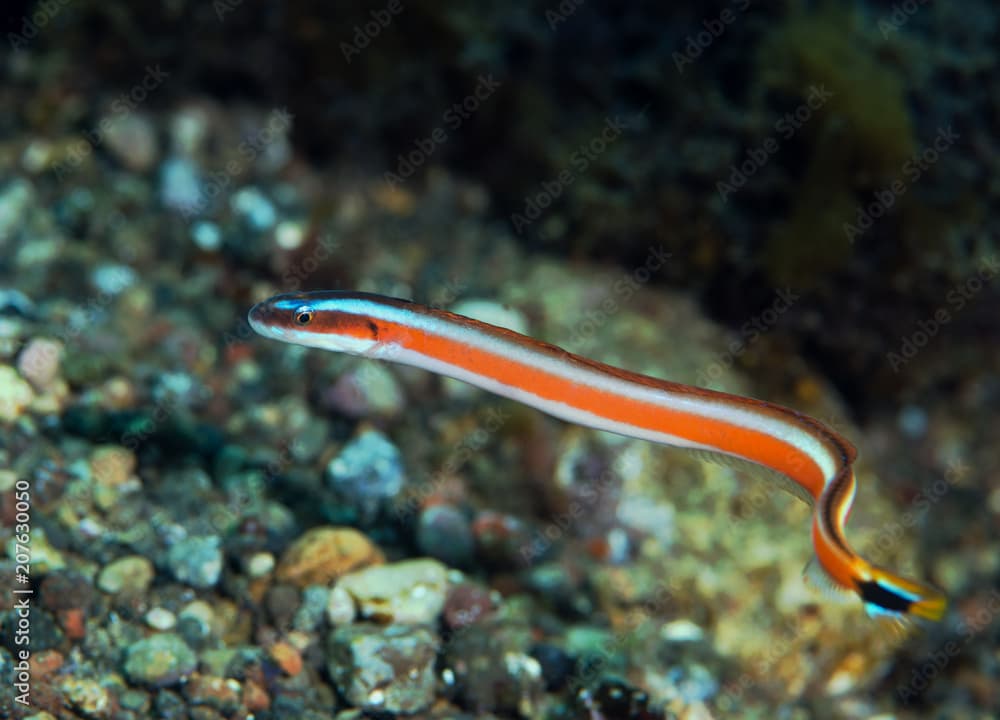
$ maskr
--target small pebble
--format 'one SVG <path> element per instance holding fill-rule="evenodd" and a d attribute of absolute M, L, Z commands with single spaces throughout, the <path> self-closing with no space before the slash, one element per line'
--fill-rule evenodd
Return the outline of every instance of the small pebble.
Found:
<path fill-rule="evenodd" d="M 34 399 L 35 395 L 30 384 L 19 375 L 15 368 L 8 365 L 0 365 L 0 422 L 12 422 L 18 419 Z"/>
<path fill-rule="evenodd" d="M 541 664 L 529 654 L 508 652 L 503 655 L 503 666 L 507 675 L 507 682 L 501 685 L 501 692 L 497 698 L 499 707 L 514 710 L 524 718 L 537 717 L 544 682 Z"/>
<path fill-rule="evenodd" d="M 241 217 L 253 230 L 264 231 L 273 227 L 277 219 L 277 211 L 270 199 L 259 189 L 255 187 L 246 187 L 240 189 L 233 194 L 230 200 L 231 207 L 235 214 Z"/>
<path fill-rule="evenodd" d="M 328 644 L 328 670 L 348 703 L 367 712 L 398 714 L 413 714 L 427 709 L 434 701 L 436 681 L 434 669 L 439 643 L 436 636 L 424 627 L 391 626 L 384 628 L 368 625 L 353 625 L 337 628 L 331 633 Z"/>
<path fill-rule="evenodd" d="M 135 454 L 129 449 L 116 445 L 107 445 L 96 448 L 90 455 L 89 463 L 93 479 L 98 485 L 108 487 L 118 487 L 127 482 L 133 475 L 137 466 L 137 460 Z"/>
<path fill-rule="evenodd" d="M 252 679 L 248 678 L 243 682 L 242 703 L 251 713 L 262 713 L 270 709 L 271 699 L 266 689 Z"/>
<path fill-rule="evenodd" d="M 293 677 L 301 672 L 303 663 L 301 655 L 297 649 L 287 642 L 281 641 L 271 646 L 268 651 L 270 656 L 286 675 Z"/>
<path fill-rule="evenodd" d="M 212 627 L 215 620 L 215 613 L 212 607 L 206 602 L 202 600 L 195 600 L 185 606 L 178 615 L 179 619 L 195 623 L 199 626 L 201 635 L 206 636 L 212 632 Z"/>
<path fill-rule="evenodd" d="M 357 615 L 357 609 L 353 597 L 343 588 L 339 584 L 333 587 L 328 595 L 326 613 L 329 623 L 334 626 L 348 625 L 354 622 Z"/>
<path fill-rule="evenodd" d="M 676 513 L 673 505 L 663 501 L 653 501 L 648 496 L 623 494 L 616 512 L 617 519 L 626 527 L 651 535 L 664 547 L 668 547 L 673 544 L 676 538 Z"/>
<path fill-rule="evenodd" d="M 181 109 L 170 119 L 169 132 L 172 148 L 176 152 L 188 157 L 195 156 L 202 152 L 204 145 L 209 137 L 210 125 L 210 117 L 205 108 L 197 106 L 190 106 Z"/>
<path fill-rule="evenodd" d="M 257 173 L 272 174 L 284 167 L 292 157 L 292 150 L 288 135 L 291 129 L 293 117 L 284 109 L 275 108 L 265 116 L 252 119 L 248 125 L 248 143 L 254 152 L 246 158 L 253 163 L 253 168 Z"/>
<path fill-rule="evenodd" d="M 604 652 L 606 647 L 612 646 L 615 640 L 615 634 L 604 628 L 585 625 L 574 625 L 567 630 L 564 643 L 566 651 L 574 656 L 586 658 L 591 657 L 598 657 Z"/>
<path fill-rule="evenodd" d="M 33 576 L 42 577 L 49 573 L 61 570 L 66 567 L 66 562 L 60 551 L 51 544 L 43 527 L 36 525 L 30 530 L 31 569 Z M 8 557 L 13 558 L 17 555 L 16 540 L 12 535 L 8 540 L 7 547 Z"/>
<path fill-rule="evenodd" d="M 301 221 L 295 220 L 284 220 L 279 223 L 275 229 L 275 243 L 280 249 L 288 251 L 293 250 L 297 250 L 302 244 L 306 234 L 304 225 Z"/>
<path fill-rule="evenodd" d="M 546 690 L 555 691 L 563 687 L 571 677 L 577 667 L 573 658 L 563 649 L 554 645 L 546 644 L 538 644 L 531 649 L 531 656 L 537 660 L 541 668 Z"/>
<path fill-rule="evenodd" d="M 202 183 L 197 170 L 193 163 L 187 158 L 174 157 L 167 160 L 161 165 L 161 187 L 160 194 L 162 203 L 169 209 L 179 211 L 187 215 L 197 214 L 204 210 L 207 202 L 203 196 Z"/>
<path fill-rule="evenodd" d="M 177 620 L 176 616 L 167 609 L 160 607 L 154 607 L 147 612 L 144 619 L 151 628 L 162 631 L 171 630 L 176 626 Z"/>
<path fill-rule="evenodd" d="M 161 688 L 156 694 L 154 701 L 154 713 L 151 714 L 159 720 L 187 720 L 190 716 L 187 704 L 182 697 L 175 692 Z M 197 718 L 197 720 L 216 720 L 216 718 Z"/>
<path fill-rule="evenodd" d="M 192 673 L 196 666 L 196 655 L 179 636 L 173 633 L 162 633 L 153 635 L 135 643 L 128 648 L 124 669 L 126 674 L 133 682 L 155 687 L 161 687 L 173 685 Z"/>
<path fill-rule="evenodd" d="M 140 716 L 147 716 L 150 709 L 150 699 L 149 694 L 141 690 L 130 688 L 125 688 L 118 696 L 118 702 L 122 708 L 136 713 Z"/>
<path fill-rule="evenodd" d="M 147 591 L 155 575 L 155 571 L 152 564 L 146 557 L 135 555 L 118 558 L 103 568 L 98 576 L 97 583 L 98 588 L 107 594 L 116 594 L 124 592 L 136 595 L 142 595 Z"/>
<path fill-rule="evenodd" d="M 356 366 L 339 376 L 335 383 L 324 393 L 324 402 L 330 407 L 349 417 L 356 418 L 363 418 L 375 416 L 389 418 L 398 416 L 405 406 L 405 397 L 394 373 L 386 366 L 375 364 L 364 364 Z"/>
<path fill-rule="evenodd" d="M 21 161 L 23 168 L 32 174 L 37 174 L 51 167 L 55 158 L 55 147 L 53 143 L 44 139 L 32 139 L 26 146 L 22 154 Z"/>
<path fill-rule="evenodd" d="M 537 561 L 544 553 L 549 541 L 541 534 L 536 532 L 533 536 L 523 522 L 515 516 L 489 510 L 485 510 L 477 515 L 472 524 L 472 529 L 476 544 L 476 553 L 478 557 L 498 567 L 523 567 Z"/>
<path fill-rule="evenodd" d="M 718 681 L 707 668 L 699 664 L 694 664 L 687 666 L 680 666 L 672 668 L 668 671 L 665 679 L 670 689 L 667 692 L 668 697 L 680 699 L 684 704 L 689 704 L 706 701 L 712 698 L 719 690 L 719 685 Z"/>
<path fill-rule="evenodd" d="M 450 588 L 444 605 L 443 612 L 445 622 L 450 629 L 457 630 L 462 629 L 481 621 L 492 613 L 494 606 L 491 595 L 489 590 L 473 583 L 463 582 Z"/>
<path fill-rule="evenodd" d="M 234 679 L 196 673 L 185 682 L 183 688 L 183 693 L 190 705 L 196 708 L 211 708 L 229 718 L 239 711 L 242 689 L 240 683 Z"/>
<path fill-rule="evenodd" d="M 348 442 L 337 456 L 332 459 L 327 468 L 327 475 L 330 486 L 341 501 L 353 507 L 358 513 L 363 524 L 369 524 L 373 522 L 384 505 L 400 493 L 406 482 L 400 454 L 395 445 L 379 431 L 368 428 Z"/>
<path fill-rule="evenodd" d="M 30 667 L 33 674 L 38 677 L 48 677 L 62 668 L 65 662 L 65 658 L 62 654 L 55 650 L 47 650 L 33 654 L 29 662 Z"/>
<path fill-rule="evenodd" d="M 920 407 L 912 404 L 904 406 L 899 415 L 899 425 L 904 434 L 913 439 L 918 439 L 924 436 L 928 430 L 929 420 L 926 411 Z"/>
<path fill-rule="evenodd" d="M 368 208 L 365 197 L 362 193 L 355 191 L 340 192 L 335 213 L 337 224 L 344 228 L 350 228 L 357 227 L 368 215 Z"/>
<path fill-rule="evenodd" d="M 271 573 L 275 566 L 275 560 L 274 555 L 269 552 L 259 552 L 252 555 L 247 564 L 247 571 L 249 576 L 253 578 L 261 578 L 266 576 Z"/>
<path fill-rule="evenodd" d="M 0 248 L 19 233 L 25 224 L 27 213 L 35 198 L 35 191 L 31 183 L 21 178 L 15 178 L 0 189 Z"/>
<path fill-rule="evenodd" d="M 215 586 L 222 572 L 223 558 L 219 539 L 216 535 L 205 537 L 189 537 L 178 541 L 168 550 L 166 563 L 178 581 L 200 589 L 206 589 Z"/>
<path fill-rule="evenodd" d="M 692 621 L 685 619 L 679 619 L 667 623 L 662 626 L 660 630 L 660 635 L 664 640 L 674 643 L 684 643 L 697 642 L 703 639 L 704 635 L 704 630 Z"/>
<path fill-rule="evenodd" d="M 286 551 L 279 562 L 276 575 L 279 580 L 301 587 L 315 584 L 324 585 L 355 569 L 384 562 L 384 558 L 380 550 L 364 535 L 353 528 L 326 526 L 311 529 L 297 539 Z"/>
<path fill-rule="evenodd" d="M 528 718 L 541 717 L 539 705 L 545 684 L 542 667 L 539 661 L 528 653 L 531 643 L 531 632 L 528 625 L 509 621 L 478 623 L 451 635 L 445 650 L 444 664 L 453 674 L 458 692 L 458 704 L 479 708 L 481 712 L 487 712 L 506 717 L 511 716 Z"/>
<path fill-rule="evenodd" d="M 26 317 L 30 317 L 35 315 L 37 311 L 35 304 L 25 293 L 17 289 L 11 288 L 0 288 L 0 312 L 13 312 Z M 5 328 L 4 337 L 9 336 L 11 330 L 20 330 L 21 325 L 10 325 L 8 320 L 5 319 L 5 325 L 1 326 Z"/>
<path fill-rule="evenodd" d="M 59 687 L 71 706 L 87 717 L 96 718 L 109 718 L 112 708 L 112 699 L 110 693 L 95 680 L 66 676 L 59 681 Z"/>
<path fill-rule="evenodd" d="M 18 358 L 17 368 L 22 377 L 29 381 L 37 391 L 43 392 L 49 388 L 59 375 L 60 360 L 63 352 L 63 345 L 60 341 L 44 338 L 35 338 L 30 341 Z"/>
<path fill-rule="evenodd" d="M 472 532 L 470 520 L 465 513 L 453 506 L 440 504 L 427 507 L 421 511 L 417 522 L 416 537 L 417 545 L 421 553 L 440 560 L 451 567 L 462 568 L 469 567 L 473 559 L 475 547 L 475 540 Z"/>
<path fill-rule="evenodd" d="M 49 573 L 41 582 L 38 589 L 42 606 L 49 610 L 57 612 L 71 610 L 79 610 L 87 607 L 91 603 L 94 594 L 91 581 L 74 570 L 66 570 Z"/>
<path fill-rule="evenodd" d="M 318 585 L 312 585 L 305 588 L 301 595 L 301 603 L 292 622 L 293 627 L 297 630 L 305 632 L 313 632 L 318 629 L 327 611 L 330 589 L 324 586 Z"/>
<path fill-rule="evenodd" d="M 270 620 L 270 624 L 280 631 L 285 632 L 292 629 L 295 617 L 300 610 L 301 604 L 300 600 L 302 595 L 298 589 L 288 584 L 277 584 L 269 587 L 263 601 L 263 606 L 267 611 Z"/>
<path fill-rule="evenodd" d="M 429 558 L 425 558 L 371 567 L 345 575 L 336 584 L 353 597 L 363 617 L 386 623 L 418 624 L 435 622 L 443 608 L 448 587 L 447 568 L 440 562 Z"/>
<path fill-rule="evenodd" d="M 833 696 L 846 694 L 873 680 L 873 676 L 881 675 L 885 669 L 883 663 L 871 656 L 859 651 L 851 651 L 840 659 L 836 666 L 828 671 L 823 688 L 826 694 Z"/>
<path fill-rule="evenodd" d="M 193 241 L 198 248 L 207 252 L 215 252 L 219 250 L 222 244 L 222 235 L 218 225 L 209 221 L 198 221 L 192 225 L 191 232 L 191 236 Z"/>
<path fill-rule="evenodd" d="M 118 295 L 136 284 L 138 277 L 137 273 L 129 266 L 117 263 L 104 263 L 96 267 L 91 274 L 91 283 L 98 292 L 113 296 Z"/>
<path fill-rule="evenodd" d="M 589 688 L 586 696 L 578 694 L 575 700 L 586 708 L 586 716 L 606 718 L 618 717 L 641 718 L 651 717 L 648 707 L 649 699 L 647 692 L 626 683 L 614 677 L 603 677 L 595 687 Z M 684 708 L 684 714 L 680 716 L 683 720 L 700 720 L 687 715 L 687 708 Z"/>
<path fill-rule="evenodd" d="M 127 112 L 104 118 L 98 123 L 103 132 L 103 137 L 109 151 L 124 167 L 135 172 L 146 172 L 154 166 L 158 157 L 158 145 L 156 131 L 150 119 L 141 113 Z"/>

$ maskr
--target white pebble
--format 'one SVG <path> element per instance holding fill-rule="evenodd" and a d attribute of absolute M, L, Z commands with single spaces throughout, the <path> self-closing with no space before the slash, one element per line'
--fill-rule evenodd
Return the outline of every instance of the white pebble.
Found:
<path fill-rule="evenodd" d="M 274 555 L 268 552 L 258 552 L 251 557 L 248 563 L 248 574 L 254 578 L 259 578 L 268 575 L 273 569 L 275 565 L 275 560 Z"/>
<path fill-rule="evenodd" d="M 199 221 L 194 224 L 191 229 L 191 236 L 196 246 L 205 251 L 210 252 L 215 252 L 221 247 L 222 241 L 221 233 L 218 226 L 214 223 L 207 221 Z"/>
<path fill-rule="evenodd" d="M 301 246 L 305 236 L 305 229 L 300 221 L 285 220 L 278 224 L 275 231 L 275 239 L 277 246 L 283 250 L 293 250 L 297 249 Z"/>
<path fill-rule="evenodd" d="M 30 341 L 18 358 L 17 365 L 19 373 L 38 390 L 46 390 L 59 375 L 59 367 L 63 349 L 63 345 L 60 341 L 44 338 L 35 338 Z"/>
<path fill-rule="evenodd" d="M 356 619 L 356 607 L 353 599 L 346 589 L 338 585 L 331 589 L 328 597 L 326 613 L 329 621 L 333 626 L 349 625 Z"/>
<path fill-rule="evenodd" d="M 169 630 L 175 627 L 176 623 L 176 616 L 170 611 L 161 607 L 154 607 L 147 612 L 145 616 L 146 623 L 152 628 L 163 631 Z"/>

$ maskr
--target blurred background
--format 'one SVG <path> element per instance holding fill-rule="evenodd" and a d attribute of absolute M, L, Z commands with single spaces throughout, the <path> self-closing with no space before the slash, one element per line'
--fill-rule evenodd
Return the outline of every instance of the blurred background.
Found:
<path fill-rule="evenodd" d="M 1000 204 L 1000 12 L 987 1 L 611 3 L 594 0 L 459 3 L 391 0 L 352 4 L 229 0 L 139 3 L 13 0 L 0 13 L 0 535 L 9 549 L 0 571 L 5 588 L 31 587 L 31 709 L 0 691 L 0 713 L 66 717 L 354 717 L 358 712 L 446 717 L 638 718 L 667 717 L 994 717 L 999 710 L 1000 482 L 998 457 Z M 848 537 L 872 559 L 943 587 L 954 602 L 945 621 L 916 635 L 897 637 L 805 587 L 809 511 L 744 472 L 575 428 L 427 374 L 278 345 L 255 336 L 244 320 L 250 304 L 280 291 L 324 288 L 374 291 L 457 310 L 639 372 L 781 402 L 828 422 L 858 445 L 861 489 Z M 1 611 L 0 673 L 16 688 L 19 627 L 12 600 Z M 19 491 L 30 484 L 31 582 L 18 579 Z"/>

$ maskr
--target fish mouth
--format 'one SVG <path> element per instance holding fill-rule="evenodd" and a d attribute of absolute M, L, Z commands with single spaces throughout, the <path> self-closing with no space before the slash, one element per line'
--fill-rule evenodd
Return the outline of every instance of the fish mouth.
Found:
<path fill-rule="evenodd" d="M 273 322 L 275 311 L 272 303 L 266 301 L 255 304 L 249 311 L 247 318 L 249 324 L 254 331 L 263 336 L 268 337 L 280 337 L 283 333 L 279 326 Z"/>

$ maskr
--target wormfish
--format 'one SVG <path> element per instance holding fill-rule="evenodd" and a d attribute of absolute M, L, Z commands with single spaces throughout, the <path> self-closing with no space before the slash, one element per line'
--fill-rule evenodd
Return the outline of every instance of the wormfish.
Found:
<path fill-rule="evenodd" d="M 658 379 L 591 360 L 521 334 L 440 309 L 382 295 L 344 291 L 320 291 L 279 295 L 253 306 L 248 317 L 251 327 L 262 336 L 288 343 L 414 366 L 463 381 L 573 423 L 618 434 L 748 462 L 772 471 L 813 507 L 811 533 L 815 556 L 813 577 L 830 590 L 857 595 L 868 615 L 903 622 L 911 619 L 940 620 L 947 606 L 945 595 L 929 585 L 904 578 L 863 559 L 848 545 L 843 532 L 857 489 L 853 466 L 857 450 L 848 440 L 817 419 L 773 403 Z"/>

